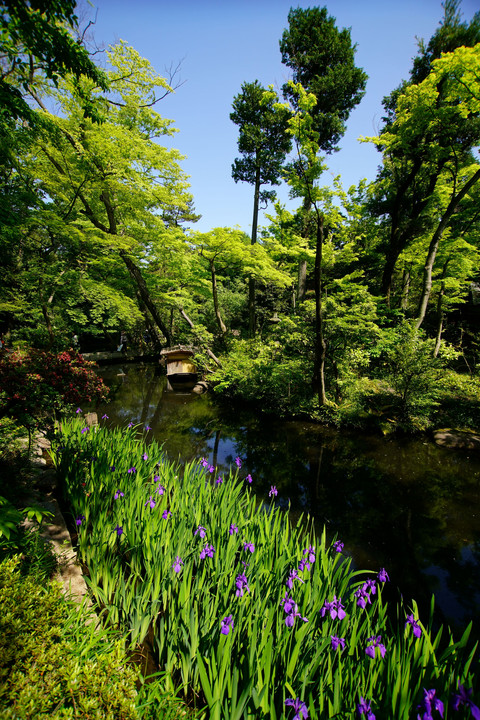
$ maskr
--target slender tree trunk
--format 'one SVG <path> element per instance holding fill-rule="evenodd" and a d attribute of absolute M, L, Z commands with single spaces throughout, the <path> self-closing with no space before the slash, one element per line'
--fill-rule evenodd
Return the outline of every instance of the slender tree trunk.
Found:
<path fill-rule="evenodd" d="M 410 271 L 405 268 L 403 272 L 402 285 L 402 290 L 401 309 L 405 312 L 408 308 L 408 304 L 410 285 L 411 280 Z"/>
<path fill-rule="evenodd" d="M 298 287 L 297 298 L 299 304 L 304 301 L 306 294 L 307 270 L 307 260 L 300 260 L 298 267 Z M 310 215 L 312 203 L 311 204 L 310 195 L 304 198 L 303 204 L 304 218 L 302 233 L 302 237 L 308 242 L 310 235 Z"/>
<path fill-rule="evenodd" d="M 323 215 L 317 212 L 316 252 L 315 261 L 315 348 L 314 367 L 313 384 L 315 392 L 317 393 L 319 406 L 323 406 L 326 402 L 325 381 L 324 372 L 326 352 L 326 345 L 323 332 L 322 291 L 322 257 L 324 234 L 324 222 Z"/>
<path fill-rule="evenodd" d="M 248 312 L 249 316 L 249 337 L 254 339 L 256 332 L 256 311 L 255 288 L 255 279 L 250 276 L 249 281 Z M 257 167 L 255 179 L 254 200 L 251 240 L 251 245 L 255 245 L 257 240 L 258 219 L 258 215 L 260 191 L 260 167 Z"/>
<path fill-rule="evenodd" d="M 422 324 L 425 317 L 431 291 L 432 283 L 432 276 L 433 268 L 439 244 L 444 231 L 453 214 L 457 211 L 459 203 L 473 186 L 480 178 L 480 168 L 463 186 L 461 190 L 456 194 L 454 190 L 448 206 L 437 227 L 432 237 L 429 247 L 424 267 L 422 290 L 417 315 L 416 326 L 417 330 Z"/>
<path fill-rule="evenodd" d="M 139 268 L 133 261 L 125 250 L 119 250 L 119 254 L 125 264 L 130 275 L 137 287 L 142 301 L 150 313 L 154 321 L 163 334 L 165 338 L 167 346 L 171 344 L 171 338 L 170 333 L 159 314 L 155 304 L 152 300 L 149 292 Z"/>
<path fill-rule="evenodd" d="M 210 260 L 211 279 L 212 285 L 212 294 L 214 306 L 214 310 L 217 323 L 222 337 L 227 333 L 227 329 L 222 319 L 219 307 L 218 299 L 217 286 L 216 273 L 215 266 L 213 260 Z"/>
<path fill-rule="evenodd" d="M 443 298 L 445 290 L 445 282 L 442 280 L 441 289 L 438 296 L 437 303 L 437 325 L 436 340 L 433 355 L 435 359 L 438 355 L 441 344 L 441 339 L 443 328 L 443 321 L 444 317 L 443 312 Z"/>

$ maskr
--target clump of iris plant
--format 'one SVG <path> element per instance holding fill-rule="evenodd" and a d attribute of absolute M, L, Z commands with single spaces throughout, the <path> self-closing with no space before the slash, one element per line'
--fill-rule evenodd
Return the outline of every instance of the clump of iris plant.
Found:
<path fill-rule="evenodd" d="M 285 706 L 289 707 L 290 706 L 294 708 L 295 714 L 291 720 L 300 720 L 309 718 L 308 711 L 305 703 L 299 698 L 287 698 L 285 701 Z"/>

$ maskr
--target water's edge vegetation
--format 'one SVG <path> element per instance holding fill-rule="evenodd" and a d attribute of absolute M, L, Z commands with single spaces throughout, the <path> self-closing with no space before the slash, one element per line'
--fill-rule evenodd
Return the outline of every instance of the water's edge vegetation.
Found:
<path fill-rule="evenodd" d="M 293 527 L 286 514 L 274 505 L 275 486 L 263 502 L 253 495 L 239 457 L 235 468 L 222 476 L 205 460 L 187 464 L 182 471 L 167 459 L 158 443 L 148 441 L 148 428 L 110 429 L 103 425 L 89 429 L 80 417 L 62 422 L 61 432 L 53 448 L 53 458 L 78 530 L 78 551 L 92 595 L 107 622 L 125 633 L 131 650 L 141 644 L 161 673 L 156 681 L 163 689 L 181 693 L 187 702 L 210 718 L 300 718 L 367 717 L 409 719 L 420 705 L 422 718 L 442 706 L 444 717 L 462 717 L 451 708 L 476 713 L 472 699 L 478 691 L 478 659 L 468 642 L 471 623 L 457 642 L 446 628 L 434 634 L 431 618 L 419 618 L 416 606 L 391 608 L 382 600 L 382 587 L 388 580 L 388 569 L 379 568 L 378 574 L 352 570 L 339 541 L 327 547 L 325 534 L 315 538 L 309 518 L 303 518 Z"/>

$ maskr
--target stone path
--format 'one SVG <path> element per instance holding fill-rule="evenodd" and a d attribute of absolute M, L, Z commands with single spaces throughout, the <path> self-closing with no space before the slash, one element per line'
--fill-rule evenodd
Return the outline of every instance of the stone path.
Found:
<path fill-rule="evenodd" d="M 73 547 L 70 534 L 55 495 L 57 481 L 55 469 L 50 463 L 48 457 L 48 450 L 51 443 L 40 433 L 35 437 L 33 454 L 30 460 L 30 470 L 27 474 L 28 485 L 30 496 L 27 500 L 27 504 L 36 504 L 53 514 L 42 522 L 41 534 L 46 542 L 50 543 L 58 559 L 58 568 L 55 578 L 62 584 L 64 593 L 76 601 L 80 603 L 87 594 L 87 587 Z M 25 526 L 33 525 L 35 521 L 25 520 Z"/>

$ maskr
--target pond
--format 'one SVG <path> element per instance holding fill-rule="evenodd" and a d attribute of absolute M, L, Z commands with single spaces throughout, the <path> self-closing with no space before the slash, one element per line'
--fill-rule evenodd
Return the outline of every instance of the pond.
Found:
<path fill-rule="evenodd" d="M 415 598 L 422 612 L 427 613 L 433 592 L 436 600 L 437 619 L 448 623 L 458 634 L 471 619 L 480 618 L 480 453 L 442 448 L 425 438 L 387 438 L 348 431 L 339 431 L 300 421 L 280 421 L 251 410 L 219 402 L 211 394 L 199 395 L 167 391 L 166 378 L 153 365 L 126 364 L 100 368 L 99 372 L 112 390 L 110 403 L 95 408 L 100 415 L 109 414 L 108 424 L 124 426 L 131 422 L 152 427 L 148 434 L 160 442 L 171 459 L 184 462 L 205 457 L 223 472 L 240 456 L 243 462 L 241 476 L 252 475 L 252 487 L 260 499 L 267 499 L 271 484 L 278 489 L 277 503 L 296 516 L 303 512 L 313 515 L 319 531 L 325 526 L 330 539 L 336 536 L 345 543 L 344 551 L 358 568 L 376 570 L 385 566 L 391 580 L 390 588 L 399 588 L 406 603 Z"/>

